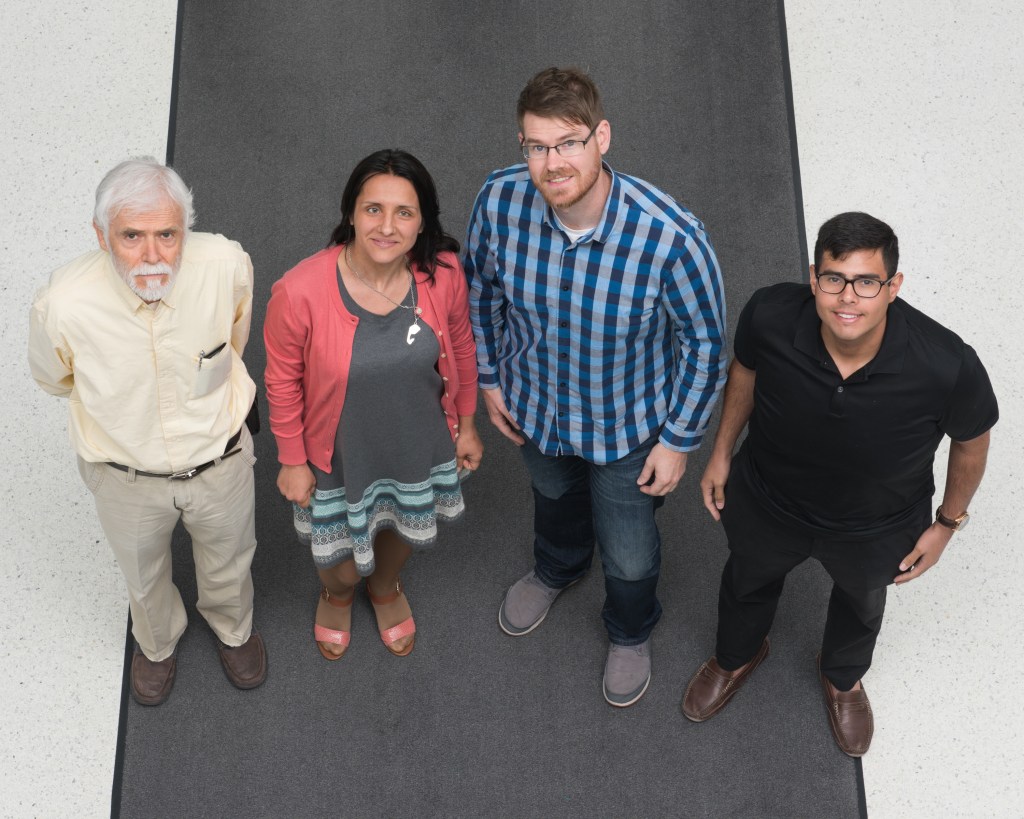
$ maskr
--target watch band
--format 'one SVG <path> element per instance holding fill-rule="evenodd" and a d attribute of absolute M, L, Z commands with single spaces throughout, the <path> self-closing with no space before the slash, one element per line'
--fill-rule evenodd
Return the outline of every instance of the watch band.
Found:
<path fill-rule="evenodd" d="M 950 529 L 956 533 L 965 527 L 970 517 L 967 511 L 952 519 L 943 514 L 941 505 L 936 510 L 935 520 L 940 524 Z"/>

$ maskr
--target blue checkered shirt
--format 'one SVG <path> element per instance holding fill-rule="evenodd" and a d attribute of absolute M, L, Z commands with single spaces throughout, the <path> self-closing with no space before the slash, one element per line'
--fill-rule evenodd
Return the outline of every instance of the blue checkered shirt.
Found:
<path fill-rule="evenodd" d="M 610 171 L 612 183 L 604 214 L 593 232 L 574 243 L 563 231 L 530 178 L 524 163 L 491 174 L 477 197 L 469 225 L 464 264 L 469 283 L 471 319 L 476 339 L 481 388 L 500 387 L 510 413 L 527 437 L 546 455 L 577 455 L 597 465 L 619 460 L 654 435 L 671 450 L 688 451 L 699 447 L 725 376 L 725 310 L 723 286 L 715 254 L 700 221 L 666 194 L 641 180 Z"/>

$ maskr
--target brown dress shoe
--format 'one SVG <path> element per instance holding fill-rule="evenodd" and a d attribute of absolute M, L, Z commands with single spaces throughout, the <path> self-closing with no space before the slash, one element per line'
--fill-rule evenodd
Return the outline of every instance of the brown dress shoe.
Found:
<path fill-rule="evenodd" d="M 144 706 L 154 706 L 162 704 L 168 697 L 172 689 L 176 672 L 176 654 L 158 662 L 150 661 L 137 646 L 132 659 L 130 674 L 130 690 L 135 701 Z"/>
<path fill-rule="evenodd" d="M 736 670 L 726 671 L 719 666 L 714 656 L 701 666 L 690 681 L 683 698 L 682 707 L 683 714 L 692 721 L 701 722 L 710 718 L 724 708 L 750 675 L 760 664 L 769 653 L 769 641 L 765 639 L 753 659 Z"/>
<path fill-rule="evenodd" d="M 242 646 L 232 647 L 222 644 L 218 649 L 221 662 L 227 677 L 235 687 L 245 690 L 258 687 L 265 681 L 267 673 L 267 661 L 265 648 L 261 636 L 253 630 L 249 639 Z"/>
<path fill-rule="evenodd" d="M 861 757 L 868 751 L 873 735 L 873 714 L 866 692 L 863 688 L 846 692 L 836 690 L 821 669 L 821 657 L 820 652 L 817 657 L 818 672 L 829 716 L 831 730 L 837 744 L 844 753 L 852 757 Z"/>

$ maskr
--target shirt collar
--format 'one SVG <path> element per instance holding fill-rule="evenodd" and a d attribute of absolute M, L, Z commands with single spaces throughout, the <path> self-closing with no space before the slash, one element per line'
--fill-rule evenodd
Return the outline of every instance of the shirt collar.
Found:
<path fill-rule="evenodd" d="M 895 301 L 889 307 L 886 318 L 886 326 L 881 345 L 875 356 L 864 368 L 865 376 L 880 373 L 897 373 L 902 372 L 908 338 L 908 330 L 906 320 L 902 310 L 894 309 Z M 828 354 L 821 336 L 821 322 L 816 310 L 813 294 L 803 304 L 797 320 L 793 343 L 794 348 L 823 364 L 829 360 Z"/>

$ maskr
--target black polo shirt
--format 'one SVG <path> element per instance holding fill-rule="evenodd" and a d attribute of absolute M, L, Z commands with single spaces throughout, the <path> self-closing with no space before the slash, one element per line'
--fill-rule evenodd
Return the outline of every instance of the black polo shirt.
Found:
<path fill-rule="evenodd" d="M 868 537 L 899 529 L 919 516 L 934 494 L 933 459 L 943 434 L 961 442 L 979 436 L 998 421 L 997 403 L 987 374 L 974 350 L 953 333 L 898 298 L 889 306 L 883 342 L 874 360 L 844 380 L 823 344 L 813 295 L 808 284 L 783 283 L 757 290 L 740 315 L 734 345 L 736 360 L 755 372 L 754 406 L 745 443 L 734 461 L 733 477 L 747 480 L 754 493 L 777 518 L 826 535 L 837 534 Z"/>

